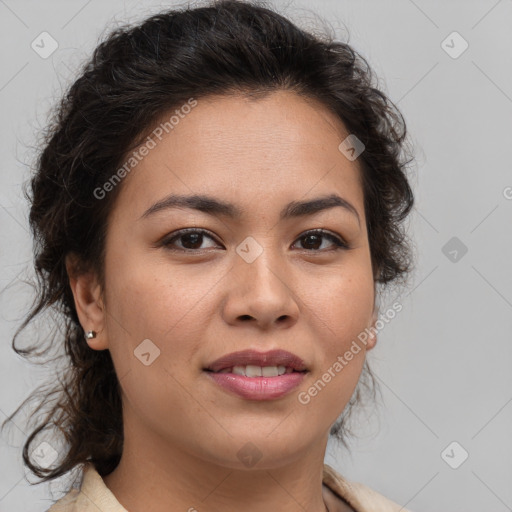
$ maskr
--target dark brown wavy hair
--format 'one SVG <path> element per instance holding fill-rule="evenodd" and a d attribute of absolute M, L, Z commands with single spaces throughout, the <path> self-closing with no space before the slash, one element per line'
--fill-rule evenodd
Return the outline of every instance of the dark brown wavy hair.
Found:
<path fill-rule="evenodd" d="M 47 387 L 40 387 L 2 424 L 2 429 L 33 396 L 39 398 L 39 405 L 32 413 L 39 421 L 23 446 L 23 462 L 42 482 L 57 478 L 89 460 L 103 477 L 118 466 L 123 448 L 122 406 L 120 388 L 109 350 L 95 351 L 88 347 L 76 311 L 65 263 L 65 256 L 72 253 L 79 257 L 75 272 L 94 269 L 104 290 L 105 233 L 108 218 L 123 184 L 116 187 L 99 201 L 92 191 L 106 183 L 123 162 L 127 153 L 138 145 L 162 113 L 185 103 L 190 98 L 232 94 L 264 96 L 278 90 L 290 90 L 303 97 L 316 99 L 338 116 L 349 132 L 362 141 L 366 148 L 357 160 L 361 166 L 365 213 L 375 283 L 385 288 L 404 283 L 414 261 L 412 247 L 403 224 L 415 201 L 407 176 L 407 167 L 413 160 L 402 114 L 377 86 L 370 64 L 347 43 L 337 41 L 324 24 L 324 36 L 303 30 L 264 3 L 224 0 L 193 8 L 177 8 L 154 15 L 137 24 L 114 29 L 100 43 L 78 77 L 52 111 L 53 116 L 45 129 L 33 172 L 23 191 L 30 204 L 29 222 L 34 241 L 35 297 L 28 313 L 11 342 L 14 352 L 28 359 L 58 348 L 65 353 L 44 363 L 60 361 Z M 352 399 L 331 429 L 331 436 L 346 446 L 349 413 L 367 390 L 375 399 L 376 381 L 366 362 Z M 55 330 L 45 350 L 41 340 L 27 349 L 15 346 L 19 333 L 45 310 L 50 313 Z M 63 447 L 57 465 L 50 469 L 33 462 L 29 456 L 39 433 L 47 431 L 59 438 Z"/>

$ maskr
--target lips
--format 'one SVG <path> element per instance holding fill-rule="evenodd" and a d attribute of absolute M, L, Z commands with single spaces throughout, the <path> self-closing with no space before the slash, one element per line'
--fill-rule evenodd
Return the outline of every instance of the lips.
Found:
<path fill-rule="evenodd" d="M 278 366 L 283 366 L 297 372 L 304 372 L 308 370 L 304 362 L 301 358 L 290 352 L 278 349 L 265 352 L 260 352 L 253 350 L 247 350 L 235 352 L 225 355 L 211 363 L 204 369 L 205 371 L 218 372 L 225 369 L 229 369 L 238 366 L 246 366 L 250 365 L 263 367 Z"/>

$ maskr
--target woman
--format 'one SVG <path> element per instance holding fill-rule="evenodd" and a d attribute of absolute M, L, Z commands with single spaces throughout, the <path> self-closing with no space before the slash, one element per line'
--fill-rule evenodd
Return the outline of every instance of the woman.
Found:
<path fill-rule="evenodd" d="M 323 462 L 329 435 L 346 444 L 349 412 L 374 382 L 365 357 L 377 342 L 378 292 L 405 277 L 411 268 L 410 248 L 401 223 L 414 205 L 406 173 L 406 128 L 401 114 L 375 86 L 367 62 L 347 44 L 308 34 L 268 8 L 230 0 L 205 7 L 164 12 L 113 33 L 98 48 L 61 103 L 32 177 L 30 223 L 37 241 L 35 267 L 41 279 L 38 302 L 20 330 L 47 306 L 57 306 L 63 325 L 67 364 L 57 402 L 23 447 L 24 463 L 45 482 L 81 468 L 84 480 L 50 508 L 50 512 L 219 510 L 396 511 L 405 509 L 362 484 L 349 481 Z M 53 424 L 65 439 L 65 452 L 50 436 L 43 444 L 36 434 Z"/>

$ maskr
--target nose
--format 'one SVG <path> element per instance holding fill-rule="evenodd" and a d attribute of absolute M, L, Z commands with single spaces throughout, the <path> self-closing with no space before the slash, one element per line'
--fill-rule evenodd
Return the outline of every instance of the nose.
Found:
<path fill-rule="evenodd" d="M 267 248 L 257 259 L 249 263 L 240 258 L 232 269 L 233 275 L 228 277 L 227 291 L 223 307 L 223 315 L 226 322 L 232 325 L 241 324 L 252 324 L 263 330 L 268 330 L 274 328 L 289 328 L 297 322 L 299 313 L 299 305 L 296 295 L 296 288 L 291 270 L 285 268 L 285 263 L 278 264 L 278 257 L 273 258 Z"/>

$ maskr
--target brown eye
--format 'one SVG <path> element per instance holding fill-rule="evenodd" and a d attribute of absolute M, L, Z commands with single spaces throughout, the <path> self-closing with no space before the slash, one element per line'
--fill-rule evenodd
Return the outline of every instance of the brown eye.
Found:
<path fill-rule="evenodd" d="M 203 244 L 206 239 L 215 240 L 207 231 L 191 228 L 172 233 L 172 236 L 166 239 L 161 243 L 166 249 L 185 252 L 199 252 L 204 249 Z M 309 252 L 328 252 L 333 250 L 350 249 L 349 245 L 340 237 L 322 230 L 315 230 L 304 234 L 297 240 L 301 241 L 301 248 Z M 322 248 L 325 240 L 329 240 L 334 249 Z"/>
<path fill-rule="evenodd" d="M 205 238 L 208 238 L 214 240 L 205 230 L 187 229 L 185 230 L 180 230 L 171 237 L 163 241 L 162 245 L 170 250 L 192 251 L 197 252 L 200 250 Z M 175 246 L 175 242 L 181 241 L 181 246 Z"/>
<path fill-rule="evenodd" d="M 323 239 L 329 240 L 335 245 L 335 249 L 331 250 L 345 249 L 349 248 L 348 244 L 339 237 L 327 232 L 320 230 L 312 231 L 302 235 L 298 240 L 302 240 L 302 248 L 303 248 L 309 251 L 318 252 L 316 251 L 323 252 L 318 250 L 322 245 Z"/>

